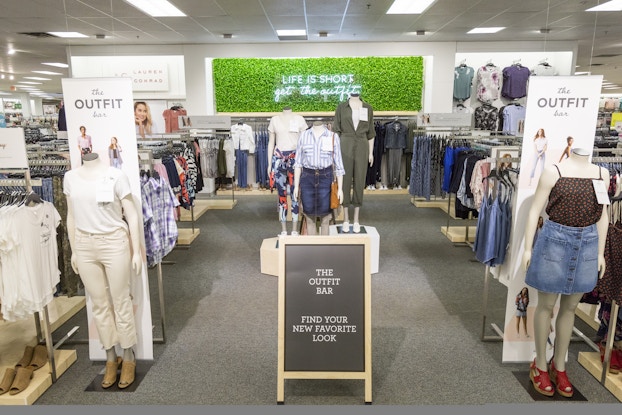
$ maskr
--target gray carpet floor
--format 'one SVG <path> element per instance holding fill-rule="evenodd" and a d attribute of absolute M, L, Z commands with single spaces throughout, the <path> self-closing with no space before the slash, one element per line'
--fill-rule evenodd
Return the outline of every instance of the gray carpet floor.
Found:
<path fill-rule="evenodd" d="M 276 209 L 276 194 L 260 195 L 235 194 L 238 204 L 231 210 L 210 210 L 196 221 L 201 233 L 188 250 L 176 249 L 166 258 L 176 264 L 163 266 L 168 342 L 154 345 L 154 360 L 134 392 L 84 391 L 103 369 L 103 362 L 90 362 L 86 345 L 74 344 L 63 347 L 77 349 L 78 359 L 39 400 L 36 404 L 155 405 L 274 405 L 276 401 L 277 371 L 277 277 L 260 274 L 260 247 L 263 240 L 280 232 Z M 367 194 L 361 213 L 361 224 L 376 227 L 380 237 L 379 273 L 372 275 L 372 329 L 373 405 L 461 405 L 534 403 L 534 399 L 518 379 L 528 377 L 528 364 L 503 364 L 501 342 L 481 342 L 484 266 L 476 261 L 470 248 L 454 246 L 440 231 L 448 217 L 439 209 L 415 208 L 407 195 Z M 347 380 L 287 380 L 285 386 L 285 405 L 361 405 L 365 402 L 363 381 Z M 572 342 L 567 370 L 574 384 L 590 403 L 614 403 L 619 402 L 577 362 L 578 352 L 590 350 L 583 342 Z M 502 327 L 507 289 L 493 280 L 490 287 L 489 321 Z M 150 270 L 155 336 L 160 336 L 155 270 Z M 81 325 L 85 331 L 85 313 L 79 313 L 65 326 Z M 593 330 L 577 321 L 577 326 L 587 335 L 594 335 Z"/>

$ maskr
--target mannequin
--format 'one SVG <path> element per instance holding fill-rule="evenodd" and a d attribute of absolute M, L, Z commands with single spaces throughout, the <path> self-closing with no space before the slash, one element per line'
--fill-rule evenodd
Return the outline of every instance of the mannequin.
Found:
<path fill-rule="evenodd" d="M 341 138 L 341 147 L 345 171 L 344 180 L 346 187 L 343 203 L 344 209 L 344 220 L 342 228 L 343 232 L 350 232 L 349 209 L 350 205 L 354 206 L 353 226 L 352 230 L 356 233 L 360 232 L 359 213 L 362 202 L 368 165 L 373 165 L 373 154 L 375 131 L 373 124 L 373 108 L 367 103 L 362 101 L 359 94 L 351 94 L 347 102 L 340 103 L 337 108 L 335 114 L 333 129 Z M 352 187 L 352 196 L 350 191 Z"/>
<path fill-rule="evenodd" d="M 94 320 L 107 357 L 106 370 L 101 386 L 107 388 L 116 382 L 118 368 L 122 367 L 118 388 L 126 388 L 134 381 L 136 364 L 133 349 L 137 339 L 130 289 L 130 278 L 141 271 L 142 261 L 140 251 L 138 214 L 132 196 L 128 178 L 122 170 L 109 166 L 95 152 L 83 156 L 83 165 L 66 173 L 64 179 L 64 189 L 68 205 L 67 228 L 72 251 L 71 264 L 75 272 L 79 274 L 92 301 Z M 123 358 L 116 357 L 115 344 L 119 344 L 123 350 Z"/>
<path fill-rule="evenodd" d="M 268 178 L 274 173 L 274 181 L 278 194 L 278 209 L 282 235 L 287 235 L 287 215 L 288 211 L 287 196 L 289 191 L 291 202 L 292 235 L 298 235 L 299 206 L 294 197 L 294 162 L 298 140 L 301 132 L 305 131 L 308 127 L 306 121 L 302 116 L 293 113 L 291 107 L 284 107 L 282 113 L 271 118 L 268 129 L 269 133 L 268 152 Z"/>
<path fill-rule="evenodd" d="M 598 203 L 593 182 L 601 182 L 605 189 L 609 182 L 609 172 L 589 162 L 590 150 L 573 149 L 569 158 L 559 165 L 546 167 L 539 180 L 525 229 L 524 253 L 522 263 L 527 272 L 525 283 L 538 290 L 538 302 L 534 316 L 534 329 L 536 357 L 530 368 L 530 377 L 536 390 L 543 395 L 552 396 L 556 390 L 561 396 L 572 397 L 574 391 L 565 371 L 565 361 L 574 323 L 575 311 L 584 292 L 591 291 L 605 271 L 604 251 L 608 224 L 607 206 Z M 546 361 L 546 345 L 550 330 L 554 306 L 560 295 L 560 305 L 555 327 L 554 355 L 549 366 Z M 541 212 L 545 205 L 549 217 L 544 224 L 532 249 L 532 244 Z"/>
<path fill-rule="evenodd" d="M 340 141 L 338 135 L 329 131 L 321 122 L 315 122 L 312 128 L 302 133 L 298 142 L 294 167 L 294 189 L 300 189 L 303 213 L 306 217 L 307 235 L 316 235 L 316 217 L 321 219 L 320 235 L 328 235 L 331 214 L 330 203 L 330 186 L 333 179 L 333 172 L 337 176 L 338 190 L 338 197 L 341 204 L 343 200 L 343 193 L 342 188 L 344 171 L 340 148 Z M 298 198 L 298 191 L 293 197 Z"/>

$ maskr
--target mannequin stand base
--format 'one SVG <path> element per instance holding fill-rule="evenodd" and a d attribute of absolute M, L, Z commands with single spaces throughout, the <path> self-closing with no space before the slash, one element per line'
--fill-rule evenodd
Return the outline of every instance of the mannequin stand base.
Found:
<path fill-rule="evenodd" d="M 120 374 L 120 368 L 119 371 L 119 375 L 115 384 L 106 389 L 102 388 L 101 384 L 105 370 L 105 364 L 101 371 L 89 385 L 85 389 L 86 392 L 134 392 L 138 387 L 148 372 L 151 367 L 152 363 L 151 361 L 145 361 L 137 360 L 135 379 L 133 383 L 126 388 L 122 389 L 118 387 L 118 383 Z"/>
<path fill-rule="evenodd" d="M 536 391 L 529 377 L 529 370 L 524 371 L 514 371 L 513 373 L 516 378 L 523 387 L 530 395 L 534 401 L 541 402 L 587 402 L 587 399 L 577 390 L 576 385 L 573 385 L 574 393 L 571 398 L 562 397 L 557 391 L 552 397 L 548 397 Z"/>

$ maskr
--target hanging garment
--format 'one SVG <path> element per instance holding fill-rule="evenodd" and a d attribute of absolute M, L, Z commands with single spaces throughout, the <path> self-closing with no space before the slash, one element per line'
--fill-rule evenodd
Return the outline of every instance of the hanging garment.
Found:
<path fill-rule="evenodd" d="M 35 312 L 41 311 L 53 298 L 56 287 L 60 282 L 60 274 L 58 266 L 57 228 L 61 218 L 51 202 L 43 201 L 33 206 L 20 205 L 22 206 L 11 205 L 0 208 L 0 288 L 0 298 L 4 320 L 13 321 L 28 318 Z"/>
<path fill-rule="evenodd" d="M 178 201 L 167 182 L 161 177 L 156 178 L 150 177 L 142 184 L 141 189 L 143 220 L 147 261 L 149 267 L 153 266 L 160 262 L 174 248 L 178 235 L 178 229 L 175 220 L 175 208 L 180 205 Z"/>

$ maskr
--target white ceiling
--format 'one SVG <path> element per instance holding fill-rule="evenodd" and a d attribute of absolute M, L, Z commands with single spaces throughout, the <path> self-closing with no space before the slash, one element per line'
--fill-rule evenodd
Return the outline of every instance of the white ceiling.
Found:
<path fill-rule="evenodd" d="M 409 41 L 426 42 L 449 41 L 579 41 L 578 70 L 601 74 L 609 81 L 622 86 L 622 12 L 587 12 L 583 11 L 606 0 L 439 0 L 422 15 L 385 15 L 393 0 L 171 0 L 187 17 L 151 18 L 122 0 L 20 0 L 2 2 L 0 21 L 0 70 L 7 78 L 0 81 L 0 91 L 8 91 L 26 76 L 39 76 L 53 79 L 36 86 L 46 92 L 61 93 L 60 79 L 68 74 L 66 70 L 45 66 L 42 62 L 67 62 L 66 46 L 111 45 L 234 43 L 280 43 L 274 30 L 307 28 L 310 42 L 340 42 Z M 90 36 L 85 39 L 33 38 L 20 32 L 77 31 Z M 482 26 L 507 26 L 505 30 L 493 35 L 466 35 L 467 30 Z M 33 75 L 32 70 L 47 70 L 61 72 L 64 76 Z M 406 33 L 424 29 L 428 34 L 423 37 Z M 17 50 L 16 54 L 7 57 L 6 50 L 10 46 Z M 233 34 L 233 39 L 223 39 L 225 33 Z M 319 37 L 318 32 L 327 32 L 329 37 Z M 551 29 L 549 34 L 539 33 L 544 28 Z M 97 34 L 106 35 L 107 39 L 96 39 Z M 621 89 L 602 92 L 622 93 Z M 15 79 L 10 82 L 8 75 L 13 75 Z"/>

